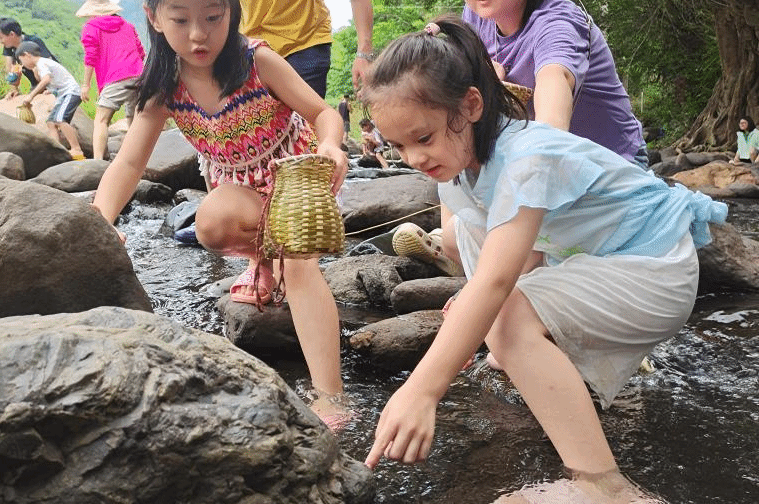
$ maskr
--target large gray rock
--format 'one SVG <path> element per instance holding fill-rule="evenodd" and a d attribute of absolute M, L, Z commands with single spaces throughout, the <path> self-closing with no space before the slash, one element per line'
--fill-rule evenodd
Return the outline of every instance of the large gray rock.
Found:
<path fill-rule="evenodd" d="M 135 275 L 131 261 L 114 230 L 85 200 L 42 185 L 10 180 L 0 180 L 0 299 L 0 316 L 70 312 L 77 312 L 99 306 L 117 306 L 152 311 L 150 300 Z"/>
<path fill-rule="evenodd" d="M 69 193 L 96 190 L 102 176 L 110 162 L 103 160 L 98 160 L 88 159 L 86 160 L 70 161 L 48 168 L 30 181 L 41 184 Z"/>
<path fill-rule="evenodd" d="M 384 231 L 388 231 L 399 224 L 401 220 L 415 223 L 424 229 L 433 229 L 440 226 L 440 209 L 435 207 L 439 204 L 436 181 L 420 173 L 414 173 L 364 181 L 349 181 L 344 184 L 342 194 L 342 214 L 347 232 L 356 232 L 367 230 L 372 235 Z"/>
<path fill-rule="evenodd" d="M 699 292 L 705 292 L 753 290 L 759 290 L 759 242 L 740 235 L 734 226 L 727 224 L 723 225 L 710 225 L 712 240 L 710 244 L 698 250 L 700 270 L 699 279 Z"/>
<path fill-rule="evenodd" d="M 366 354 L 373 364 L 393 372 L 412 370 L 425 354 L 435 337 L 443 321 L 442 313 L 438 310 L 426 310 L 411 313 L 384 320 L 367 325 L 354 333 L 349 340 L 351 347 L 362 353 Z"/>
<path fill-rule="evenodd" d="M 23 160 L 26 179 L 33 178 L 49 167 L 72 160 L 71 155 L 59 142 L 55 141 L 35 127 L 5 114 L 0 114 L 0 152 L 10 152 L 20 156 Z"/>
<path fill-rule="evenodd" d="M 147 180 L 164 184 L 170 187 L 175 191 L 186 188 L 206 189 L 205 182 L 199 172 L 198 153 L 177 128 L 162 132 L 147 163 L 143 177 Z"/>
<path fill-rule="evenodd" d="M 389 256 L 381 254 L 371 254 L 358 256 L 341 258 L 329 264 L 324 271 L 324 276 L 336 300 L 343 303 L 359 305 L 371 305 L 376 307 L 387 308 L 391 306 L 391 295 L 394 289 L 401 283 L 408 280 L 438 276 L 439 272 L 436 267 L 407 257 Z"/>
<path fill-rule="evenodd" d="M 143 312 L 112 308 L 99 308 L 82 313 L 45 316 L 10 317 L 0 321 L 0 472 L 0 501 L 18 503 L 170 503 L 372 503 L 374 490 L 369 469 L 341 452 L 335 438 L 273 370 L 220 337 L 189 329 L 169 320 Z"/>

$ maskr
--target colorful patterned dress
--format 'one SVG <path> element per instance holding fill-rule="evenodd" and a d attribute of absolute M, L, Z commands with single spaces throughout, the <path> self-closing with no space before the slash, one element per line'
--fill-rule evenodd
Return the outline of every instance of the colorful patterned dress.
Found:
<path fill-rule="evenodd" d="M 272 188 L 272 176 L 268 166 L 270 160 L 289 156 L 315 152 L 317 147 L 317 138 L 309 123 L 285 104 L 270 94 L 259 79 L 254 56 L 255 48 L 267 44 L 262 40 L 251 41 L 249 55 L 252 61 L 250 77 L 242 86 L 226 99 L 226 104 L 220 112 L 209 115 L 198 105 L 180 80 L 172 100 L 167 106 L 179 129 L 199 153 L 201 173 L 209 178 L 212 187 L 227 183 L 250 186 L 263 193 L 269 193 Z"/>

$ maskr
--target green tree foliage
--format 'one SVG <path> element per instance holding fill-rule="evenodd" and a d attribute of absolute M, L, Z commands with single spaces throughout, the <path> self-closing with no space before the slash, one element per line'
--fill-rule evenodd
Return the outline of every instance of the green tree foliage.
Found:
<path fill-rule="evenodd" d="M 664 126 L 666 130 L 665 143 L 681 136 L 705 106 L 721 73 L 720 59 L 715 31 L 712 0 L 585 0 L 585 4 L 596 22 L 604 32 L 615 59 L 618 71 L 633 101 L 635 111 L 644 124 Z"/>
<path fill-rule="evenodd" d="M 412 2 L 399 0 L 375 0 L 373 4 L 374 10 L 373 46 L 377 53 L 391 41 L 401 35 L 422 29 L 430 19 L 441 13 L 451 13 L 460 14 L 464 4 L 464 1 L 448 0 L 421 0 Z M 332 63 L 328 78 L 328 97 L 330 102 L 336 103 L 344 93 L 353 93 L 351 71 L 357 47 L 357 40 L 355 26 L 352 21 L 350 26 L 345 27 L 334 34 L 334 42 L 332 48 Z"/>
<path fill-rule="evenodd" d="M 84 20 L 75 16 L 77 6 L 66 0 L 0 0 L 0 17 L 9 17 L 17 20 L 25 33 L 33 34 L 41 38 L 63 66 L 79 79 L 83 73 L 83 49 L 80 42 L 80 35 Z"/>

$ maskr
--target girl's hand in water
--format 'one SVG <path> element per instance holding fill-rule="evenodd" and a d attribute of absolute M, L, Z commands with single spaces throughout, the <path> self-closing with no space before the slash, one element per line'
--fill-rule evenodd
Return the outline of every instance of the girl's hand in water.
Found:
<path fill-rule="evenodd" d="M 118 237 L 122 245 L 124 245 L 126 241 L 126 235 L 122 232 L 117 229 L 113 224 L 109 223 L 117 234 Z M 105 218 L 100 210 L 96 205 L 91 203 L 90 205 L 97 213 L 101 215 L 101 217 Z"/>
<path fill-rule="evenodd" d="M 331 187 L 332 193 L 336 195 L 346 177 L 348 169 L 348 162 L 346 153 L 338 146 L 326 143 L 322 143 L 318 146 L 317 153 L 331 158 L 335 161 L 336 165 L 331 181 Z"/>
<path fill-rule="evenodd" d="M 413 463 L 422 461 L 429 455 L 434 434 L 437 397 L 421 392 L 412 385 L 406 383 L 392 396 L 381 413 L 375 434 L 375 441 L 365 462 L 368 467 L 372 469 L 376 466 L 382 456 L 389 459 L 401 461 L 405 463 Z"/>

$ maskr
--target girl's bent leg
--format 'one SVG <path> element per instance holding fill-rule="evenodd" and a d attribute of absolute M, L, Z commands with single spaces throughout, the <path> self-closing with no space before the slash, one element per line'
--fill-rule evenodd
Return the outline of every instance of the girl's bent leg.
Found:
<path fill-rule="evenodd" d="M 251 258 L 256 257 L 254 244 L 263 205 L 263 199 L 253 188 L 231 184 L 224 184 L 217 187 L 204 198 L 196 213 L 196 234 L 200 243 L 206 248 L 222 255 L 237 256 Z"/>
<path fill-rule="evenodd" d="M 502 365 L 528 406 L 551 440 L 566 467 L 587 473 L 602 473 L 616 468 L 616 462 L 603 432 L 597 412 L 583 379 L 568 357 L 548 338 L 549 334 L 529 302 L 519 289 L 515 288 L 499 314 L 485 341 L 498 362 Z"/>
<path fill-rule="evenodd" d="M 224 183 L 208 193 L 197 210 L 195 223 L 197 240 L 207 249 L 222 255 L 245 257 L 249 259 L 249 269 L 255 268 L 258 260 L 255 251 L 255 240 L 263 204 L 261 197 L 253 188 Z M 252 299 L 255 295 L 253 285 L 241 285 L 234 291 L 239 297 Z M 259 288 L 259 294 L 265 297 L 272 287 L 271 282 L 264 282 Z M 271 268 L 271 261 L 262 262 L 262 267 Z"/>

